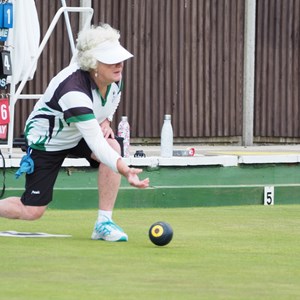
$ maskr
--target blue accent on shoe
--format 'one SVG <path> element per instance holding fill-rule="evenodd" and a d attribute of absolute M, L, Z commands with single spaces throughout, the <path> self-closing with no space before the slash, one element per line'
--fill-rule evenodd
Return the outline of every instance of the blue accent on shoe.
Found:
<path fill-rule="evenodd" d="M 95 228 L 96 231 L 100 234 L 104 236 L 106 236 L 110 234 L 111 232 L 111 230 L 109 230 L 109 226 L 112 226 L 113 228 L 114 223 L 110 221 L 106 221 L 108 222 L 97 222 Z"/>
<path fill-rule="evenodd" d="M 93 233 L 92 234 L 92 239 L 97 240 L 102 240 L 114 242 L 124 241 L 128 241 L 128 237 L 121 228 L 117 225 L 111 220 L 106 218 L 108 220 L 101 222 L 101 221 L 96 222 Z"/>
<path fill-rule="evenodd" d="M 111 232 L 111 230 L 109 230 L 109 227 L 111 227 L 120 231 L 123 232 L 123 230 L 117 225 L 113 222 L 109 220 L 105 222 L 97 222 L 95 228 L 96 231 L 104 236 L 106 236 L 110 234 Z"/>

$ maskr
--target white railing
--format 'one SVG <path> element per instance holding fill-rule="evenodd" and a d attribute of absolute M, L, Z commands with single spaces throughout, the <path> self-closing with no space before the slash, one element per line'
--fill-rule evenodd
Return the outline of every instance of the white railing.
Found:
<path fill-rule="evenodd" d="M 13 74 L 11 79 L 10 98 L 10 122 L 8 128 L 8 133 L 7 144 L 1 144 L 0 148 L 4 148 L 8 149 L 8 153 L 10 157 L 12 156 L 13 146 L 14 119 L 15 109 L 16 102 L 20 99 L 38 99 L 42 96 L 39 94 L 21 94 L 22 91 L 26 83 L 38 60 L 50 37 L 59 19 L 62 14 L 66 15 L 68 12 L 72 12 L 85 13 L 89 15 L 85 20 L 82 29 L 86 28 L 90 25 L 94 10 L 89 7 L 65 7 L 60 8 L 56 13 L 41 43 L 40 44 L 36 55 L 32 61 L 16 91 L 16 85 Z M 74 55 L 73 43 L 73 39 L 71 39 L 71 33 L 68 31 L 70 43 L 72 51 Z M 12 58 L 13 56 L 13 49 L 12 51 Z M 65 23 L 68 24 L 68 22 Z"/>

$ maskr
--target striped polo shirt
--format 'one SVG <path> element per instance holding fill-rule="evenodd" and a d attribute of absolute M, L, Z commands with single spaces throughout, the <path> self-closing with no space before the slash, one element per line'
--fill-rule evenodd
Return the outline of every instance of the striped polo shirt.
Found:
<path fill-rule="evenodd" d="M 58 151 L 68 149 L 75 147 L 82 138 L 81 134 L 74 124 L 76 122 L 80 122 L 93 119 L 97 120 L 99 124 L 107 118 L 112 118 L 120 102 L 122 82 L 113 83 L 108 87 L 105 100 L 101 97 L 96 85 L 90 76 L 88 72 L 80 69 L 77 64 L 72 64 L 56 75 L 50 82 L 48 87 L 43 95 L 36 104 L 25 125 L 25 136 L 30 147 L 34 149 L 48 151 Z"/>

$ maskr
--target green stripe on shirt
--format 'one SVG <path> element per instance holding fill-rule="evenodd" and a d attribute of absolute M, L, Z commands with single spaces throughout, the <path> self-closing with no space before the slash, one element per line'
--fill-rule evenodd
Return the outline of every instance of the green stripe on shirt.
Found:
<path fill-rule="evenodd" d="M 67 123 L 73 123 L 78 122 L 91 120 L 96 118 L 95 117 L 94 114 L 84 114 L 86 115 L 73 116 L 67 119 L 66 120 Z"/>

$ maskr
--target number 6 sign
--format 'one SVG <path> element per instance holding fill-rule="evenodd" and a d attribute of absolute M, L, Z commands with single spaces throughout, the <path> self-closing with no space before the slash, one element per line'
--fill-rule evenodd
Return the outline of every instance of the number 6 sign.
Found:
<path fill-rule="evenodd" d="M 7 98 L 2 98 L 4 99 L 0 99 L 0 125 L 4 125 L 9 123 L 10 121 L 9 106 L 9 102 Z"/>

